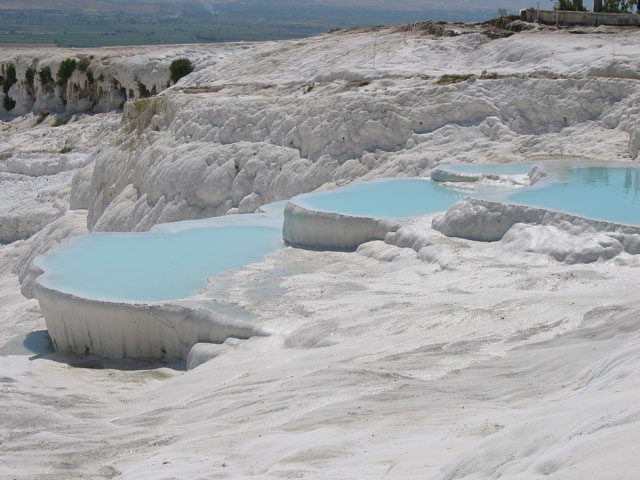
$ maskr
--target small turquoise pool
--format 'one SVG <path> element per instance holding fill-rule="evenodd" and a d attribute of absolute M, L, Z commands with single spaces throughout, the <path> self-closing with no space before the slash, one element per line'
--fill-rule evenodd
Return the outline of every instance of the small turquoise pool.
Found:
<path fill-rule="evenodd" d="M 466 193 L 444 186 L 430 180 L 417 178 L 395 178 L 350 184 L 332 191 L 308 193 L 292 198 L 292 203 L 311 210 L 338 213 L 352 216 L 392 218 L 404 218 L 446 210 L 457 201 L 467 195 Z"/>
<path fill-rule="evenodd" d="M 582 216 L 620 223 L 640 225 L 640 169 L 636 167 L 593 166 L 564 169 L 551 169 L 551 179 L 538 186 L 515 191 L 505 197 L 507 201 L 568 212 Z"/>
<path fill-rule="evenodd" d="M 37 263 L 45 272 L 38 281 L 45 286 L 81 297 L 102 300 L 130 302 L 153 302 L 185 298 L 193 295 L 204 286 L 209 276 L 263 260 L 265 256 L 283 246 L 281 235 L 281 219 L 274 222 L 259 222 L 255 225 L 247 224 L 224 224 L 228 217 L 220 217 L 220 224 L 195 228 L 189 227 L 176 231 L 137 233 L 94 233 L 76 238 L 67 245 L 38 258 Z M 242 215 L 246 220 L 250 223 L 252 215 Z"/>

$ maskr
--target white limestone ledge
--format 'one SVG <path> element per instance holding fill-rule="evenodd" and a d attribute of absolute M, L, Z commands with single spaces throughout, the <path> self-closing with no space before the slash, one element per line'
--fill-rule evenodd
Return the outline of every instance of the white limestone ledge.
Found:
<path fill-rule="evenodd" d="M 433 219 L 432 227 L 449 237 L 457 237 L 471 240 L 492 242 L 501 240 L 508 231 L 516 224 L 543 225 L 552 225 L 575 234 L 586 231 L 605 232 L 610 236 L 619 240 L 627 253 L 634 254 L 640 253 L 640 227 L 587 218 L 572 214 L 536 207 L 477 199 L 466 197 L 452 206 L 443 214 Z"/>
<path fill-rule="evenodd" d="M 284 210 L 283 240 L 290 245 L 303 248 L 325 250 L 353 251 L 361 244 L 375 240 L 384 240 L 387 233 L 398 230 L 400 224 L 391 220 L 367 217 L 361 217 L 329 212 L 310 210 L 289 202 Z"/>
<path fill-rule="evenodd" d="M 469 173 L 459 172 L 442 167 L 438 167 L 431 171 L 430 176 L 432 180 L 440 183 L 451 182 L 476 182 L 481 180 L 487 176 L 486 174 L 478 173 Z M 492 178 L 497 176 L 493 175 Z"/>
<path fill-rule="evenodd" d="M 439 183 L 473 183 L 482 181 L 503 182 L 519 185 L 526 184 L 532 185 L 549 175 L 537 164 L 533 164 L 527 174 L 515 174 L 503 173 L 499 174 L 487 173 L 475 173 L 455 171 L 455 166 L 445 165 L 433 169 L 430 174 L 431 179 Z"/>
<path fill-rule="evenodd" d="M 247 339 L 254 336 L 268 336 L 266 332 L 247 323 L 230 317 L 204 302 L 186 300 L 169 303 L 140 304 L 106 301 L 83 298 L 46 287 L 37 281 L 34 286 L 34 292 L 44 316 L 49 334 L 57 351 L 93 354 L 113 359 L 132 358 L 159 358 L 169 360 L 186 359 L 191 348 L 197 343 L 222 343 L 229 338 Z"/>

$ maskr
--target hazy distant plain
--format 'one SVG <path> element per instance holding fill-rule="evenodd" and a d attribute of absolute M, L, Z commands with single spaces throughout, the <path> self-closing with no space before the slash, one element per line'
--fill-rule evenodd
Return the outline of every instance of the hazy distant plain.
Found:
<path fill-rule="evenodd" d="M 525 0 L 505 0 L 468 3 L 464 1 L 441 2 L 412 0 L 404 1 L 323 0 L 319 1 L 280 0 L 275 2 L 266 0 L 224 1 L 171 0 L 161 1 L 139 0 L 135 2 L 124 2 L 120 0 L 99 0 L 79 2 L 75 0 L 57 0 L 52 2 L 0 0 L 0 44 L 47 44 L 69 47 L 94 47 L 98 46 L 257 41 L 306 37 L 334 29 L 368 25 L 392 25 L 424 20 L 469 21 L 482 21 L 496 16 L 498 8 L 507 8 L 512 14 L 532 3 Z"/>

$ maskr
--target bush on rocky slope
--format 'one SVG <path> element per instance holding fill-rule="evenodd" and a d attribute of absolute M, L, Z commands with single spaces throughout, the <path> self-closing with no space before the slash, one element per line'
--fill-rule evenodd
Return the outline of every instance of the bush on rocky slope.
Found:
<path fill-rule="evenodd" d="M 77 67 L 77 63 L 75 59 L 67 58 L 61 62 L 58 70 L 57 77 L 58 84 L 62 87 L 66 86 L 67 82 Z"/>
<path fill-rule="evenodd" d="M 173 83 L 178 82 L 182 78 L 190 73 L 194 71 L 194 66 L 190 60 L 186 58 L 178 58 L 171 63 L 169 68 L 171 74 L 170 78 Z"/>
<path fill-rule="evenodd" d="M 11 63 L 6 66 L 5 72 L 3 83 L 3 92 L 5 95 L 8 94 L 9 90 L 17 81 L 15 65 Z"/>
<path fill-rule="evenodd" d="M 45 90 L 52 90 L 53 83 L 54 83 L 50 68 L 47 65 L 40 70 L 39 75 L 39 80 L 41 84 Z"/>

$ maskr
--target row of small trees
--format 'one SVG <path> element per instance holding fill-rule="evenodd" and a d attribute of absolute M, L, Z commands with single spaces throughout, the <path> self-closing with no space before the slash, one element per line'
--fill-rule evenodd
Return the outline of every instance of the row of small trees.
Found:
<path fill-rule="evenodd" d="M 611 0 L 607 0 L 604 6 L 605 10 L 614 13 L 631 13 L 634 8 L 638 14 L 638 0 L 632 0 L 624 1 L 626 0 L 619 1 Z"/>
<path fill-rule="evenodd" d="M 89 83 L 94 84 L 95 80 L 90 65 L 90 59 L 85 57 L 77 61 L 71 58 L 67 58 L 60 63 L 55 82 L 50 67 L 44 66 L 38 71 L 33 67 L 28 67 L 25 72 L 25 83 L 30 95 L 35 96 L 35 88 L 34 81 L 37 73 L 41 86 L 46 90 L 53 91 L 56 83 L 62 88 L 66 88 L 68 81 L 76 69 L 84 73 Z M 3 106 L 6 111 L 11 111 L 17 103 L 8 94 L 10 88 L 17 82 L 16 69 L 14 64 L 10 63 L 5 68 L 3 64 L 0 76 L 0 84 L 3 94 Z M 174 83 L 195 70 L 192 62 L 186 58 L 179 58 L 170 63 L 170 80 Z M 135 77 L 140 97 L 147 97 L 155 93 L 155 86 L 150 92 L 143 83 Z M 101 75 L 97 80 L 101 80 L 105 77 Z"/>
<path fill-rule="evenodd" d="M 9 63 L 6 67 L 2 65 L 2 75 L 0 75 L 0 83 L 3 93 L 3 106 L 6 111 L 12 110 L 17 102 L 8 95 L 10 88 L 17 82 L 16 69 L 14 63 Z M 33 97 L 35 88 L 34 81 L 37 73 L 41 85 L 48 90 L 53 90 L 55 83 L 49 67 L 45 66 L 38 72 L 34 67 L 28 67 L 25 72 L 25 83 L 29 93 Z M 68 80 L 77 66 L 77 62 L 72 59 L 66 59 L 60 63 L 57 75 L 57 82 L 61 87 L 66 86 Z"/>
<path fill-rule="evenodd" d="M 638 0 L 594 0 L 594 12 L 615 13 L 632 13 L 635 7 L 637 12 Z M 583 4 L 583 0 L 559 0 L 559 10 L 582 11 L 587 11 Z"/>

